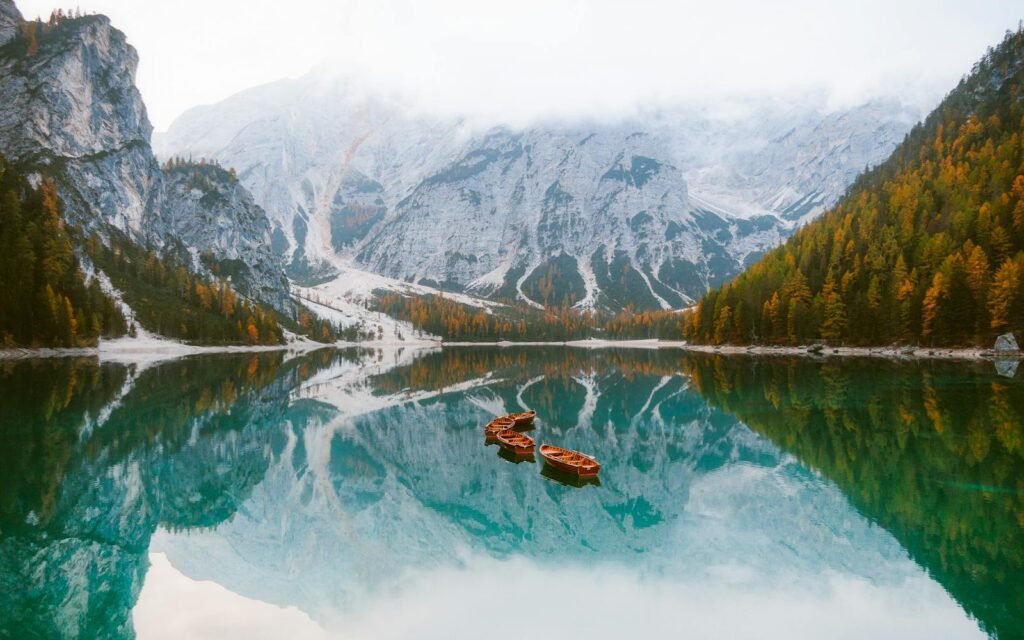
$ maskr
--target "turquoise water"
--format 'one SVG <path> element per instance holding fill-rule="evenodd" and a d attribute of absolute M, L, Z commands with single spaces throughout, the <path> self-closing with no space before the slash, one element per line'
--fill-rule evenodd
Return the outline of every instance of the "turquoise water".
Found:
<path fill-rule="evenodd" d="M 0 637 L 291 638 L 634 637 L 639 633 L 686 638 L 1024 638 L 1024 381 L 997 373 L 992 364 L 728 357 L 659 350 L 458 348 L 439 351 L 327 350 L 293 358 L 276 353 L 204 356 L 145 366 L 70 359 L 0 363 Z M 578 485 L 532 461 L 511 461 L 483 441 L 482 426 L 491 416 L 525 407 L 539 411 L 534 438 L 594 454 L 603 464 L 599 483 Z"/>

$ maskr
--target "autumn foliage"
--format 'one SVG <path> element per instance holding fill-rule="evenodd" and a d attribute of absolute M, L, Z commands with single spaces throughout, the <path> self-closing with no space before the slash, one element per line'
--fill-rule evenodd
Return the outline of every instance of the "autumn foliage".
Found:
<path fill-rule="evenodd" d="M 126 329 L 124 317 L 112 300 L 103 293 L 96 279 L 87 279 L 73 250 L 71 239 L 61 217 L 61 204 L 52 182 L 44 180 L 34 189 L 23 176 L 5 163 L 0 156 L 0 291 L 3 297 L 0 312 L 0 346 L 42 346 L 69 347 L 93 345 L 101 335 L 111 337 L 123 334 Z"/>
<path fill-rule="evenodd" d="M 241 297 L 226 279 L 215 280 L 192 271 L 184 260 L 170 251 L 161 256 L 155 249 L 139 245 L 118 232 L 110 230 L 105 240 L 94 234 L 84 241 L 86 252 L 122 293 L 142 327 L 162 335 L 197 343 L 251 345 L 282 344 L 283 334 L 276 312 Z"/>
<path fill-rule="evenodd" d="M 888 161 L 861 176 L 836 208 L 797 232 L 785 245 L 770 253 L 734 281 L 708 293 L 686 320 L 686 337 L 699 342 L 797 344 L 816 339 L 848 344 L 875 345 L 895 342 L 934 345 L 990 345 L 994 336 L 1005 331 L 1024 332 L 1024 32 L 1017 30 L 987 55 L 925 121 L 914 128 Z"/>

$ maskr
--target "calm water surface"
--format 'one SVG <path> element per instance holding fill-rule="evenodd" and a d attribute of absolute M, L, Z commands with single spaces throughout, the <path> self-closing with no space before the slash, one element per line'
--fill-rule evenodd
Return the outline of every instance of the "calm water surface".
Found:
<path fill-rule="evenodd" d="M 328 351 L 288 358 L 280 354 L 204 356 L 143 367 L 74 359 L 0 363 L 0 637 L 157 638 L 628 638 L 641 630 L 655 638 L 1024 638 L 1024 379 L 986 363 L 904 363 L 683 355 L 676 351 L 460 348 L 434 352 Z M 532 461 L 514 463 L 484 443 L 481 427 L 491 416 L 524 407 L 539 411 L 534 438 L 592 453 L 603 462 L 600 483 L 576 486 Z"/>

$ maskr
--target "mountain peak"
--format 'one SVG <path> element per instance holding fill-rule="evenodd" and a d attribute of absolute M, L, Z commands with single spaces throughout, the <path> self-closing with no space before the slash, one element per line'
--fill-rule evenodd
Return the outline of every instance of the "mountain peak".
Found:
<path fill-rule="evenodd" d="M 0 116 L 0 135 L 5 153 L 18 161 L 34 161 L 44 158 L 94 158 L 117 152 L 131 145 L 148 145 L 152 130 L 141 96 L 135 86 L 135 73 L 138 62 L 137 52 L 128 43 L 124 34 L 112 26 L 105 16 L 92 15 L 79 18 L 44 23 L 31 34 L 34 48 L 6 48 L 0 55 L 0 90 L 7 108 Z M 0 25 L 20 14 L 9 0 L 0 0 Z M 15 37 L 21 24 L 15 22 Z"/>
<path fill-rule="evenodd" d="M 528 127 L 475 128 L 420 112 L 356 82 L 330 85 L 317 76 L 261 87 L 181 116 L 159 142 L 163 156 L 210 157 L 232 168 L 270 217 L 277 246 L 294 279 L 307 283 L 334 276 L 336 265 L 348 266 L 400 280 L 533 305 L 573 305 L 614 310 L 679 308 L 743 269 L 747 262 L 779 243 L 799 221 L 811 218 L 836 201 L 860 170 L 885 158 L 914 122 L 901 103 L 872 103 L 833 112 L 800 99 L 744 105 L 750 117 L 725 119 L 694 108 L 680 107 L 618 120 L 537 123 Z"/>

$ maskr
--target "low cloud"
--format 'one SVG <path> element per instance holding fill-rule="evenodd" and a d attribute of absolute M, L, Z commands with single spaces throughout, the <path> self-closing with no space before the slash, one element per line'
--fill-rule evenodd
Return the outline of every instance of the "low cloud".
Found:
<path fill-rule="evenodd" d="M 229 1 L 183 0 L 173 3 L 142 3 L 135 0 L 93 0 L 82 7 L 109 14 L 141 52 L 139 83 L 158 130 L 190 106 L 220 100 L 244 88 L 286 77 L 297 77 L 315 66 L 400 95 L 433 112 L 517 123 L 537 118 L 617 115 L 654 105 L 756 95 L 781 95 L 813 89 L 827 92 L 834 102 L 847 103 L 882 94 L 930 100 L 952 87 L 989 45 L 997 43 L 1006 29 L 1015 27 L 1022 11 L 1013 2 L 937 3 L 933 1 L 834 3 L 807 0 L 767 3 L 754 0 L 727 0 L 717 3 L 591 0 L 525 0 L 500 4 L 475 0 L 298 0 L 284 4 L 274 0 Z M 26 15 L 47 14 L 52 0 L 24 0 L 19 3 Z"/>

